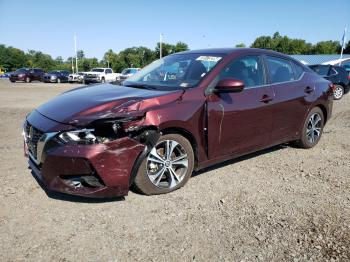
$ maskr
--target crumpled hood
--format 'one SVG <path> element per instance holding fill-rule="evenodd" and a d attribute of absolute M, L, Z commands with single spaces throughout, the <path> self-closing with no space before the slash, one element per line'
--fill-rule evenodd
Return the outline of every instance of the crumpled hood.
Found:
<path fill-rule="evenodd" d="M 183 90 L 169 91 L 163 91 L 151 90 L 108 84 L 86 86 L 74 89 L 61 94 L 36 109 L 39 113 L 51 119 L 61 123 L 82 126 L 86 125 L 91 122 L 98 119 L 125 117 L 136 115 L 141 115 L 151 108 L 159 106 L 175 101 L 183 94 Z"/>

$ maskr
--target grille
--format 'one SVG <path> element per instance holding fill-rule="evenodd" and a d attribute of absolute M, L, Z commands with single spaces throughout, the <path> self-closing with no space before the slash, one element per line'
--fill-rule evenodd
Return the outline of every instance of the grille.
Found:
<path fill-rule="evenodd" d="M 28 149 L 31 155 L 36 159 L 37 159 L 37 147 L 39 139 L 41 138 L 44 133 L 34 127 L 27 122 L 26 125 L 25 130 L 26 128 L 26 133 L 28 141 Z"/>

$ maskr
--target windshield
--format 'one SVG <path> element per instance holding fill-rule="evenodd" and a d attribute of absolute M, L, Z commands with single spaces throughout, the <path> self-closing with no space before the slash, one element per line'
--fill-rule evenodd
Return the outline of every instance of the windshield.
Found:
<path fill-rule="evenodd" d="M 19 73 L 26 73 L 27 71 L 27 69 L 23 68 L 19 68 L 21 69 L 18 69 L 14 72 Z"/>
<path fill-rule="evenodd" d="M 100 68 L 94 68 L 90 71 L 93 72 L 104 72 L 104 69 Z"/>
<path fill-rule="evenodd" d="M 141 70 L 124 82 L 124 86 L 146 86 L 164 89 L 181 89 L 196 86 L 214 66 L 221 60 L 223 56 L 217 54 L 213 55 L 207 54 L 179 54 L 165 57 L 152 63 Z"/>

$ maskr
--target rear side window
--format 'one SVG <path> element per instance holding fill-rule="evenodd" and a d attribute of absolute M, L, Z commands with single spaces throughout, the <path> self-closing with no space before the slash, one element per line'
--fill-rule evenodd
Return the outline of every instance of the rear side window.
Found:
<path fill-rule="evenodd" d="M 110 69 L 106 69 L 105 73 L 108 74 L 108 73 L 112 73 L 112 70 Z"/>
<path fill-rule="evenodd" d="M 329 74 L 331 77 L 331 75 L 335 75 L 339 73 L 333 68 L 332 68 Z"/>
<path fill-rule="evenodd" d="M 309 67 L 318 74 L 322 76 L 328 76 L 330 68 L 330 66 L 328 65 L 314 65 Z"/>
<path fill-rule="evenodd" d="M 246 87 L 248 87 L 264 85 L 264 73 L 260 57 L 258 56 L 246 56 L 234 60 L 221 72 L 220 76 L 220 80 L 224 79 L 231 78 L 237 79 L 243 81 Z"/>
<path fill-rule="evenodd" d="M 291 81 L 295 79 L 291 63 L 288 60 L 280 58 L 268 56 L 266 58 L 269 74 L 269 76 L 271 83 L 278 83 Z"/>
<path fill-rule="evenodd" d="M 292 65 L 293 63 L 294 71 L 295 79 L 299 79 L 304 72 L 304 68 L 296 63 L 293 62 Z"/>

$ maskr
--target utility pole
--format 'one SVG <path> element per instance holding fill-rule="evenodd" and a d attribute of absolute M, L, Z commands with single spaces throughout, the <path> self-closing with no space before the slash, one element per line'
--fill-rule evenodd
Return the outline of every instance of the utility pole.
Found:
<path fill-rule="evenodd" d="M 74 57 L 72 57 L 71 60 L 72 70 L 73 75 L 74 73 Z"/>
<path fill-rule="evenodd" d="M 343 35 L 342 40 L 341 52 L 340 57 L 340 64 L 339 64 L 341 67 L 343 55 L 343 51 L 345 46 L 346 40 L 346 36 L 347 26 L 346 28 L 345 26 Z"/>
<path fill-rule="evenodd" d="M 163 35 L 161 32 L 160 37 L 160 58 L 162 58 L 162 41 Z"/>
<path fill-rule="evenodd" d="M 76 35 L 74 35 L 74 39 L 75 49 L 75 56 L 76 60 L 75 58 L 76 62 L 75 60 L 76 64 L 76 73 L 78 73 L 78 64 L 77 49 L 77 39 Z"/>

